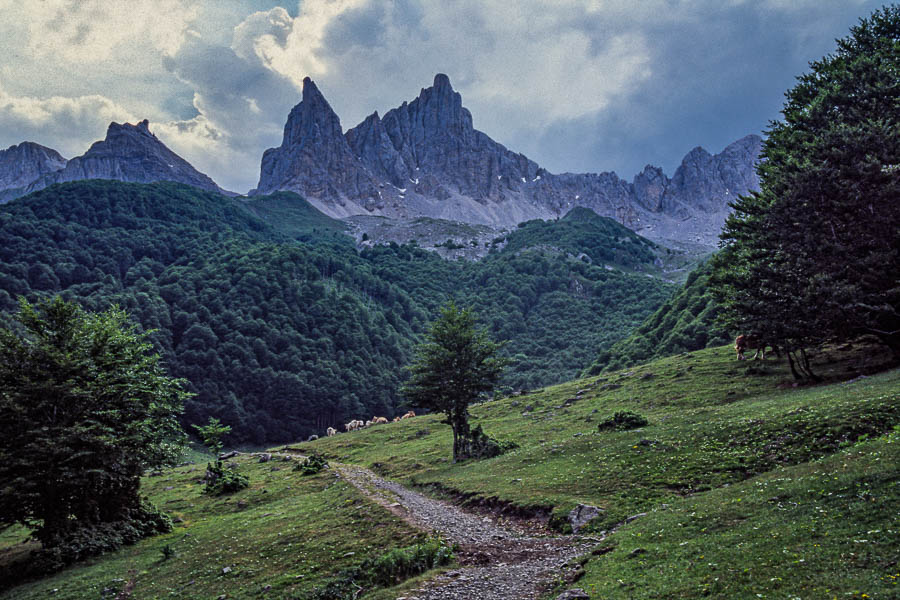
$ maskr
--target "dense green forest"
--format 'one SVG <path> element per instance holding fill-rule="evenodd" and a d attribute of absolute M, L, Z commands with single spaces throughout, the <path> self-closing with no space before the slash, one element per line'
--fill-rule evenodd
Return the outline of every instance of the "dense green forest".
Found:
<path fill-rule="evenodd" d="M 592 365 L 585 371 L 585 375 L 594 375 L 604 371 L 615 370 L 684 352 L 688 352 L 725 344 L 733 338 L 717 321 L 720 308 L 714 297 L 709 285 L 712 268 L 710 263 L 705 263 L 690 273 L 684 285 L 668 300 L 627 337 L 618 341 L 606 350 L 601 351 Z"/>
<path fill-rule="evenodd" d="M 441 305 L 450 297 L 474 309 L 494 339 L 508 341 L 502 352 L 513 359 L 503 384 L 531 388 L 569 379 L 661 305 L 672 288 L 658 279 L 626 272 L 653 265 L 652 245 L 605 218 L 580 215 L 578 229 L 596 232 L 581 253 L 602 255 L 601 238 L 613 249 L 605 267 L 575 258 L 580 252 L 574 240 L 565 249 L 545 242 L 547 224 L 531 221 L 509 235 L 506 246 L 479 262 L 449 261 L 413 246 L 388 245 L 357 251 L 341 223 L 324 216 L 298 196 L 282 193 L 250 200 L 230 198 L 173 183 L 145 185 L 86 180 L 52 187 L 0 207 L 0 312 L 14 312 L 18 295 L 34 300 L 59 293 L 96 312 L 118 302 L 143 329 L 155 329 L 151 337 L 173 376 L 187 378 L 195 396 L 186 403 L 185 422 L 199 423 L 214 415 L 233 427 L 235 442 L 260 443 L 295 439 L 356 417 L 396 414 L 402 401 L 397 391 L 414 347 Z M 549 224 L 570 228 L 574 218 Z"/>

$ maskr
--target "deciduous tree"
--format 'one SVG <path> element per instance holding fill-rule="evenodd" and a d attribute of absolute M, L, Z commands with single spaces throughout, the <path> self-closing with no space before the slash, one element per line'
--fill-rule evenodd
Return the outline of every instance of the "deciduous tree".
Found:
<path fill-rule="evenodd" d="M 506 361 L 496 354 L 501 345 L 492 341 L 484 330 L 476 328 L 474 316 L 469 309 L 461 309 L 451 302 L 442 308 L 439 318 L 432 323 L 425 342 L 418 346 L 414 362 L 409 368 L 411 375 L 401 390 L 412 405 L 443 412 L 452 428 L 454 440 L 453 453 L 454 461 L 499 454 L 501 448 L 478 428 L 470 428 L 468 408 L 480 395 L 491 392 L 499 380 Z"/>
<path fill-rule="evenodd" d="M 761 191 L 739 199 L 722 235 L 724 250 L 716 259 L 717 273 L 714 282 L 729 327 L 778 343 L 801 358 L 799 364 L 811 375 L 803 348 L 828 340 L 845 339 L 867 333 L 878 337 L 900 359 L 900 57 L 900 7 L 894 5 L 880 9 L 851 29 L 851 35 L 838 41 L 835 53 L 811 64 L 809 72 L 799 77 L 797 85 L 787 92 L 782 120 L 771 123 L 758 169 Z"/>
<path fill-rule="evenodd" d="M 140 477 L 146 469 L 170 463 L 179 456 L 183 433 L 177 420 L 186 393 L 181 390 L 182 381 L 167 377 L 144 333 L 138 333 L 124 312 L 115 307 L 99 314 L 92 314 L 58 297 L 34 306 L 22 300 L 16 329 L 0 328 L 0 523 L 18 522 L 31 528 L 42 545 L 42 568 L 52 568 L 171 527 L 167 518 L 139 497 Z"/>

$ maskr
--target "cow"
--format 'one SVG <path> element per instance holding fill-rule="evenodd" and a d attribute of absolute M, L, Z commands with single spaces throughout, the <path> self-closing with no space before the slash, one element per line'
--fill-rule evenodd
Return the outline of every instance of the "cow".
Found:
<path fill-rule="evenodd" d="M 774 345 L 768 343 L 753 335 L 748 335 L 740 334 L 735 341 L 735 348 L 738 360 L 745 360 L 744 351 L 748 349 L 757 349 L 753 359 L 762 358 L 764 361 L 766 357 L 766 347 L 770 347 L 778 353 Z"/>
<path fill-rule="evenodd" d="M 373 424 L 373 422 L 372 420 L 368 420 L 364 423 L 364 427 L 368 428 L 369 427 Z"/>
<path fill-rule="evenodd" d="M 332 427 L 328 427 L 326 431 L 327 437 L 331 437 L 337 434 L 337 430 L 336 429 Z"/>
<path fill-rule="evenodd" d="M 411 418 L 416 416 L 414 411 L 410 410 L 399 418 L 400 420 L 404 419 Z"/>
<path fill-rule="evenodd" d="M 385 424 L 389 422 L 387 418 L 383 417 L 373 417 L 372 422 L 373 426 L 375 424 Z"/>
<path fill-rule="evenodd" d="M 345 428 L 348 432 L 357 430 L 362 428 L 364 425 L 363 421 L 354 419 L 349 422 L 350 423 L 345 424 Z"/>

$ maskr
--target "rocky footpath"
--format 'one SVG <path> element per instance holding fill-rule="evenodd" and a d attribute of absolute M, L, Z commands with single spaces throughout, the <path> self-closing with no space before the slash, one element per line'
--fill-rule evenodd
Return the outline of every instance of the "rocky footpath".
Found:
<path fill-rule="evenodd" d="M 537 599 L 559 581 L 573 579 L 579 569 L 576 558 L 586 554 L 602 540 L 596 538 L 573 536 L 548 536 L 506 523 L 500 524 L 490 517 L 472 514 L 450 504 L 429 498 L 393 482 L 387 481 L 360 467 L 336 465 L 339 475 L 374 500 L 418 528 L 439 533 L 444 538 L 457 544 L 460 567 L 440 575 L 404 596 L 403 600 L 441 600 L 482 598 L 520 600 Z M 567 598 L 588 598 L 572 589 Z"/>

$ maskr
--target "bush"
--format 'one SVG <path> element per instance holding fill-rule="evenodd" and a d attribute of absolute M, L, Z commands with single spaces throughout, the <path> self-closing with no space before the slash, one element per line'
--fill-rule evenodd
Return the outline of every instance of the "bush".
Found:
<path fill-rule="evenodd" d="M 302 462 L 296 464 L 293 470 L 296 471 L 300 471 L 302 475 L 312 475 L 318 473 L 324 469 L 328 468 L 328 464 L 324 457 L 316 452 L 314 452 Z"/>
<path fill-rule="evenodd" d="M 648 425 L 648 420 L 643 416 L 637 413 L 629 411 L 615 412 L 617 413 L 598 424 L 598 431 L 617 430 L 627 430 L 636 429 Z"/>
<path fill-rule="evenodd" d="M 207 464 L 205 493 L 214 496 L 236 492 L 249 486 L 249 478 L 231 469 L 223 467 L 222 461 L 216 461 L 215 465 Z"/>

